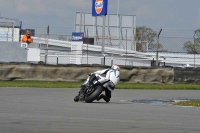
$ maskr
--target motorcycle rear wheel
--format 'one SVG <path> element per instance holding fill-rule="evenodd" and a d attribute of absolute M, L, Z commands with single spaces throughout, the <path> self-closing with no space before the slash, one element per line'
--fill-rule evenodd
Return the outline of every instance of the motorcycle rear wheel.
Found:
<path fill-rule="evenodd" d="M 96 99 L 97 99 L 98 96 L 103 92 L 104 88 L 100 85 L 96 86 L 96 87 L 93 93 L 88 96 L 85 97 L 85 101 L 86 103 L 90 103 L 94 101 Z"/>

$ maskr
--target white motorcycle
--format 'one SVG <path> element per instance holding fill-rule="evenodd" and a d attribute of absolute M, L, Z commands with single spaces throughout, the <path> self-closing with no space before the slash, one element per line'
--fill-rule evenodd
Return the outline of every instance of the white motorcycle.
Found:
<path fill-rule="evenodd" d="M 98 99 L 99 95 L 104 91 L 108 91 L 108 90 L 112 92 L 119 81 L 120 75 L 119 69 L 120 69 L 118 65 L 116 65 L 116 64 L 112 66 L 111 69 L 107 69 L 95 72 L 95 73 L 89 75 L 87 79 L 82 86 L 81 90 L 79 91 L 79 95 L 74 98 L 75 103 L 76 102 L 81 101 L 85 101 L 86 103 L 90 103 Z M 106 77 L 101 76 L 101 74 L 106 74 Z"/>

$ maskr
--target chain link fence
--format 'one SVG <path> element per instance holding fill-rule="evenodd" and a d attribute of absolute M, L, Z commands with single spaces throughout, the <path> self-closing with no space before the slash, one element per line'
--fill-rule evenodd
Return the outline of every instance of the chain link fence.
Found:
<path fill-rule="evenodd" d="M 105 47 L 104 56 L 102 53 L 102 35 L 96 35 L 92 36 L 86 32 L 85 35 L 86 38 L 91 38 L 95 41 L 92 43 L 83 45 L 83 50 L 81 54 L 82 57 L 81 62 L 83 64 L 101 64 L 110 66 L 114 63 L 127 66 L 129 65 L 138 66 L 155 66 L 156 56 L 157 51 L 158 55 L 159 66 L 167 66 L 190 67 L 200 67 L 200 55 L 198 51 L 199 47 L 198 37 L 174 37 L 160 36 L 159 39 L 156 35 L 153 39 L 153 41 L 149 41 L 148 39 L 140 40 L 134 39 L 137 41 L 134 41 L 133 37 L 129 36 L 128 32 L 122 32 L 125 33 L 120 39 L 118 36 L 111 36 L 106 34 L 105 39 Z M 40 60 L 49 64 L 70 64 L 70 58 L 72 55 L 71 46 L 73 29 L 66 29 L 66 32 L 59 30 L 56 32 L 50 32 L 51 34 L 47 35 L 46 28 L 41 28 L 40 32 L 36 32 L 34 37 L 34 42 L 38 44 L 41 51 Z M 4 34 L 0 36 L 0 41 L 9 41 Z M 19 35 L 18 33 L 14 33 L 15 36 Z M 15 41 L 19 41 L 16 38 Z M 92 32 L 91 30 L 87 32 Z M 136 49 L 137 51 L 132 50 Z"/>
<path fill-rule="evenodd" d="M 183 37 L 167 37 L 161 36 L 159 39 L 159 45 L 156 39 L 151 44 L 147 41 L 133 42 L 131 38 L 127 36 L 120 40 L 116 39 L 118 37 L 113 37 L 112 41 L 109 37 L 105 37 L 105 48 L 109 48 L 111 50 L 105 51 L 105 55 L 102 55 L 101 51 L 101 38 L 98 39 L 97 43 L 95 39 L 93 44 L 83 45 L 82 64 L 102 64 L 102 61 L 106 65 L 111 65 L 115 63 L 122 65 L 147 66 L 152 66 L 152 62 L 156 61 L 156 48 L 158 45 L 159 66 L 168 66 L 191 67 L 198 67 L 200 64 L 200 55 L 197 53 L 188 53 L 188 50 L 184 47 L 187 42 L 193 42 L 194 40 L 193 38 Z M 45 50 L 47 50 L 47 41 L 57 40 L 58 41 L 53 43 L 56 44 L 60 47 L 56 47 L 50 46 L 48 49 L 48 63 L 53 64 L 69 64 L 71 55 L 71 48 L 66 46 L 71 42 L 71 35 L 55 35 L 52 34 L 47 37 L 46 35 L 40 35 L 37 39 L 44 44 L 40 47 L 43 52 L 41 54 L 41 60 L 45 62 Z M 130 50 L 132 47 L 136 47 L 140 47 L 136 53 Z M 91 47 L 95 46 L 100 46 L 95 48 L 100 49 L 100 50 L 95 49 L 91 50 Z M 91 36 L 88 38 L 96 38 Z M 117 43 L 119 45 L 113 45 Z"/>
<path fill-rule="evenodd" d="M 200 54 L 197 52 L 195 52 L 195 49 L 197 49 L 198 47 L 195 48 L 195 45 L 197 46 L 198 45 L 197 41 L 196 44 L 195 41 L 197 38 L 183 37 L 166 37 L 162 36 L 159 38 L 159 42 L 162 46 L 159 50 L 159 55 L 164 58 L 165 58 L 165 62 L 169 65 L 173 66 L 188 67 L 199 67 L 200 65 Z"/>

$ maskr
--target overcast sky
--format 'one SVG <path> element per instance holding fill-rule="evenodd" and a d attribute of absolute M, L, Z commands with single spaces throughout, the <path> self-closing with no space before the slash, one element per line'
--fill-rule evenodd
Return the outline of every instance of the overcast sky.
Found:
<path fill-rule="evenodd" d="M 146 26 L 151 28 L 157 32 L 162 26 L 164 36 L 165 35 L 173 36 L 171 35 L 175 34 L 180 34 L 180 36 L 191 36 L 194 30 L 200 28 L 200 0 L 119 0 L 120 3 L 119 8 L 119 14 L 129 14 L 136 15 L 137 19 L 137 26 Z M 50 29 L 53 29 L 62 31 L 62 29 L 69 29 L 74 27 L 74 16 L 76 11 L 87 12 L 91 12 L 92 8 L 92 0 L 0 0 L 0 13 L 3 17 L 19 19 L 23 22 L 23 28 L 44 28 L 50 25 Z M 117 8 L 118 0 L 109 0 L 108 13 L 117 13 Z"/>

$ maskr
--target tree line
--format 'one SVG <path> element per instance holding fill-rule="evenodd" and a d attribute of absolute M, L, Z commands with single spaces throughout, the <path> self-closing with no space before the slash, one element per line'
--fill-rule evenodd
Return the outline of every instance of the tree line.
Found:
<path fill-rule="evenodd" d="M 189 41 L 185 42 L 184 45 L 183 49 L 187 51 L 187 53 L 192 54 L 200 54 L 200 29 L 198 29 L 194 31 L 194 36 L 193 37 L 194 41 L 193 42 Z"/>
<path fill-rule="evenodd" d="M 160 42 L 157 46 L 157 42 L 158 43 L 156 39 L 157 39 L 157 32 L 153 30 L 152 29 L 145 26 L 141 26 L 136 28 L 136 42 L 137 40 L 136 46 L 136 50 L 138 51 L 145 52 L 144 45 L 142 45 L 142 42 L 147 41 L 149 45 L 148 46 L 148 50 L 155 50 L 158 46 L 159 51 L 163 52 L 167 52 L 168 51 L 163 49 L 162 50 L 163 46 Z M 184 50 L 189 54 L 200 54 L 200 29 L 198 29 L 194 31 L 194 38 L 193 36 L 194 41 L 188 41 L 183 44 L 183 50 Z"/>

